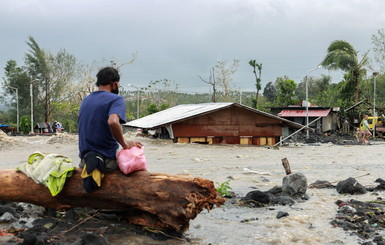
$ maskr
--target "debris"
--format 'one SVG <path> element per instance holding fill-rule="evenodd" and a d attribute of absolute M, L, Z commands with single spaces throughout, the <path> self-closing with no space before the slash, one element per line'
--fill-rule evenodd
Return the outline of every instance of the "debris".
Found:
<path fill-rule="evenodd" d="M 263 175 L 273 175 L 269 172 L 260 172 L 253 170 L 252 170 L 248 168 L 245 168 L 243 169 L 245 173 L 251 173 Z"/>
<path fill-rule="evenodd" d="M 292 173 L 291 171 L 289 162 L 287 158 L 283 158 L 282 160 L 282 164 L 284 168 L 287 175 L 291 174 Z"/>
<path fill-rule="evenodd" d="M 276 216 L 277 219 L 283 218 L 284 217 L 289 216 L 289 213 L 281 211 L 279 211 Z"/>
<path fill-rule="evenodd" d="M 322 189 L 327 188 L 335 188 L 335 185 L 332 185 L 329 181 L 323 180 L 317 180 L 317 181 L 309 185 L 308 188 Z"/>
<path fill-rule="evenodd" d="M 54 143 L 63 144 L 68 144 L 77 143 L 78 141 L 78 136 L 76 135 L 69 134 L 65 133 L 61 133 L 59 134 L 53 135 L 48 139 L 46 143 L 49 144 L 56 144 Z"/>
<path fill-rule="evenodd" d="M 340 207 L 335 218 L 330 223 L 335 227 L 340 227 L 345 230 L 351 232 L 351 235 L 356 235 L 367 242 L 371 240 L 377 244 L 382 244 L 383 238 L 377 235 L 385 228 L 384 214 L 385 210 L 385 201 L 377 200 L 365 202 L 355 200 L 345 201 L 338 200 L 336 203 Z M 341 206 L 342 202 L 344 205 Z"/>
<path fill-rule="evenodd" d="M 1 148 L 5 146 L 10 144 L 14 145 L 16 141 L 17 140 L 13 137 L 10 137 L 5 133 L 1 130 L 0 131 L 0 148 Z"/>
<path fill-rule="evenodd" d="M 117 170 L 104 176 L 102 187 L 90 195 L 84 192 L 81 176 L 81 169 L 76 169 L 72 177 L 68 178 L 62 192 L 56 197 L 52 197 L 43 185 L 36 184 L 33 180 L 22 173 L 11 170 L 0 170 L 0 201 L 22 201 L 56 209 L 76 207 L 85 207 L 97 209 L 122 210 L 127 211 L 126 219 L 133 224 L 153 227 L 163 229 L 172 229 L 182 232 L 188 228 L 190 220 L 195 218 L 204 209 L 210 210 L 215 205 L 219 206 L 225 202 L 216 191 L 212 181 L 202 178 L 177 175 L 156 174 L 145 171 L 138 171 L 126 176 Z"/>

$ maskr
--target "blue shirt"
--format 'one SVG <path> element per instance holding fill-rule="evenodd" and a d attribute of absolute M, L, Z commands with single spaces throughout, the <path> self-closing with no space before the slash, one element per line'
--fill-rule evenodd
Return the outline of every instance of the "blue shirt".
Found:
<path fill-rule="evenodd" d="M 119 116 L 121 124 L 126 122 L 125 101 L 123 97 L 113 93 L 105 91 L 96 91 L 89 95 L 82 101 L 79 112 L 78 126 L 79 140 L 79 156 L 81 160 L 88 151 L 95 151 L 107 157 L 107 158 L 116 159 L 116 151 L 119 147 L 118 143 L 113 136 L 108 125 L 108 119 L 111 114 L 116 114 Z"/>

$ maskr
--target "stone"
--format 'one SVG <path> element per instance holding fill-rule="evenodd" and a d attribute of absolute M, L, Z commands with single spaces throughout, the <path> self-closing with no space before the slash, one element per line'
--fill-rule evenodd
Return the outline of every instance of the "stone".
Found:
<path fill-rule="evenodd" d="M 359 183 L 356 179 L 350 177 L 350 178 L 347 179 L 338 183 L 336 187 L 337 192 L 341 194 L 363 194 L 367 193 L 367 192 L 366 188 Z"/>
<path fill-rule="evenodd" d="M 75 245 L 107 245 L 108 243 L 104 238 L 98 235 L 92 234 L 86 234 L 82 236 L 81 237 L 81 238 L 74 243 L 72 244 Z"/>
<path fill-rule="evenodd" d="M 3 222 L 11 222 L 15 219 L 14 215 L 8 212 L 6 212 L 0 217 L 0 221 Z"/>
<path fill-rule="evenodd" d="M 281 211 L 279 211 L 276 216 L 277 219 L 283 218 L 284 217 L 289 216 L 289 213 Z"/>
<path fill-rule="evenodd" d="M 283 193 L 285 193 L 291 196 L 296 196 L 305 194 L 307 189 L 307 178 L 301 173 L 295 173 L 287 175 L 283 178 L 282 185 L 282 189 Z"/>
<path fill-rule="evenodd" d="M 247 195 L 240 200 L 244 201 L 246 203 L 266 204 L 270 203 L 270 199 L 268 194 L 266 192 L 258 191 L 260 190 L 255 190 L 245 194 Z"/>
<path fill-rule="evenodd" d="M 284 205 L 289 205 L 289 206 L 294 204 L 297 202 L 291 197 L 286 195 L 282 195 L 280 196 L 276 196 L 272 201 L 273 204 L 283 205 L 286 206 Z"/>

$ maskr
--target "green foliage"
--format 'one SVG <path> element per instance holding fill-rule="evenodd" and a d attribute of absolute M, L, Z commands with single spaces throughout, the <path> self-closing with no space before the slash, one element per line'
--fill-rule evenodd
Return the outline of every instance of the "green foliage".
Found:
<path fill-rule="evenodd" d="M 52 117 L 53 107 L 52 103 L 66 100 L 74 96 L 71 92 L 72 82 L 78 69 L 76 58 L 64 50 L 60 50 L 57 54 L 52 54 L 49 52 L 42 49 L 31 35 L 26 44 L 30 47 L 29 52 L 24 56 L 26 57 L 25 61 L 28 72 L 35 82 L 34 84 L 35 102 L 37 108 L 36 113 L 44 113 L 44 121 L 51 121 Z"/>
<path fill-rule="evenodd" d="M 253 72 L 255 76 L 256 82 L 256 87 L 257 91 L 256 92 L 256 96 L 254 100 L 252 102 L 252 107 L 257 109 L 258 105 L 258 103 L 259 91 L 260 91 L 262 87 L 261 86 L 261 79 L 262 63 L 257 63 L 256 60 L 250 60 L 249 63 L 249 65 L 253 67 Z M 257 72 L 257 68 L 258 70 L 258 75 Z"/>
<path fill-rule="evenodd" d="M 232 190 L 232 189 L 229 184 L 229 182 L 231 181 L 230 179 L 222 183 L 215 182 L 219 185 L 216 189 L 218 193 L 219 192 L 221 196 L 231 196 L 231 194 L 230 190 Z"/>
<path fill-rule="evenodd" d="M 64 131 L 71 133 L 77 133 L 78 131 L 78 126 L 77 121 L 71 119 L 67 119 L 62 121 L 62 126 L 64 127 Z"/>
<path fill-rule="evenodd" d="M 12 120 L 14 114 L 10 113 L 13 111 L 10 110 L 6 110 L 8 111 L 0 111 L 0 124 L 9 124 L 14 121 Z M 16 118 L 15 116 L 15 120 L 14 120 L 16 123 Z"/>
<path fill-rule="evenodd" d="M 156 105 L 152 103 L 153 104 L 148 105 L 148 106 L 146 110 L 148 115 L 158 112 L 159 110 Z"/>
<path fill-rule="evenodd" d="M 1 102 L 8 106 L 12 110 L 16 111 L 16 106 L 17 100 L 16 93 L 15 89 L 11 89 L 10 87 L 16 88 L 18 93 L 19 111 L 20 115 L 26 114 L 30 114 L 30 90 L 29 86 L 30 82 L 30 79 L 26 71 L 25 67 L 21 67 L 17 65 L 16 61 L 12 60 L 9 60 L 6 65 L 5 70 L 5 77 L 2 83 L 3 89 L 2 94 L 0 97 Z"/>
<path fill-rule="evenodd" d="M 277 104 L 280 106 L 286 106 L 294 104 L 295 102 L 294 95 L 295 97 L 296 84 L 294 81 L 285 76 L 286 77 L 283 77 L 277 78 L 277 82 L 276 80 L 278 91 L 277 100 Z"/>
<path fill-rule="evenodd" d="M 161 104 L 159 108 L 154 104 L 153 103 L 149 105 L 146 110 L 147 111 L 147 115 L 148 115 L 164 110 L 168 108 L 170 106 L 167 104 Z"/>
<path fill-rule="evenodd" d="M 355 103 L 358 103 L 359 99 L 359 91 L 360 83 L 363 77 L 366 73 L 364 67 L 368 62 L 367 51 L 359 62 L 358 53 L 351 44 L 345 41 L 341 40 L 334 40 L 330 45 L 327 50 L 327 54 L 321 63 L 321 65 L 327 69 L 332 70 L 341 70 L 347 73 L 344 75 L 345 82 L 342 88 L 342 92 L 346 94 L 351 91 L 354 91 L 355 97 Z M 348 100 L 352 98 L 346 97 L 344 98 Z"/>
<path fill-rule="evenodd" d="M 22 116 L 20 119 L 20 128 L 21 132 L 25 133 L 23 134 L 28 134 L 31 130 L 31 120 L 29 116 Z"/>
<path fill-rule="evenodd" d="M 272 103 L 276 102 L 276 98 L 278 93 L 278 89 L 276 83 L 270 82 L 265 86 L 263 93 L 264 98 L 265 96 L 266 101 Z"/>

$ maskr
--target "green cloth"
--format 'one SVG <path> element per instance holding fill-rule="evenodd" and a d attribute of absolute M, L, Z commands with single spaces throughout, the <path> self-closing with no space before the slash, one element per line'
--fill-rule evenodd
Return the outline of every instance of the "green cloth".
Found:
<path fill-rule="evenodd" d="M 367 120 L 365 119 L 362 120 L 363 129 L 366 130 L 370 130 L 370 128 Z"/>
<path fill-rule="evenodd" d="M 21 165 L 16 170 L 22 172 L 33 179 L 36 183 L 45 185 L 49 189 L 52 196 L 57 196 L 63 188 L 67 177 L 71 177 L 73 172 L 75 168 L 72 163 L 72 159 L 58 154 L 44 154 L 40 152 L 35 152 L 28 157 L 28 162 Z"/>

